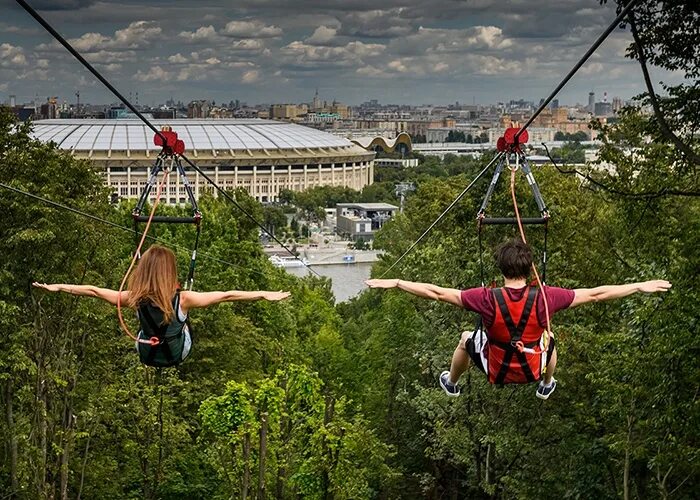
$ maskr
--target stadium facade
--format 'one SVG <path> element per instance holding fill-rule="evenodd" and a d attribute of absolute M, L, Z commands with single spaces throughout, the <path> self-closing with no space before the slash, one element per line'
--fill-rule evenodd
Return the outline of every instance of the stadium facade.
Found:
<path fill-rule="evenodd" d="M 155 127 L 170 126 L 186 144 L 186 156 L 224 189 L 245 188 L 253 197 L 262 202 L 276 202 L 282 189 L 300 191 L 317 186 L 343 186 L 358 190 L 373 182 L 374 159 L 375 153 L 347 140 L 321 131 L 290 123 L 264 120 L 154 120 Z M 153 144 L 153 132 L 138 120 L 55 119 L 34 122 L 34 137 L 45 142 L 53 141 L 62 149 L 70 151 L 75 157 L 89 160 L 105 174 L 106 182 L 120 198 L 137 198 L 146 182 L 149 169 L 161 149 Z M 185 203 L 186 197 L 184 188 L 175 172 L 170 175 L 164 199 L 169 204 Z M 202 192 L 215 192 L 204 178 L 187 167 L 188 177 L 197 197 Z"/>

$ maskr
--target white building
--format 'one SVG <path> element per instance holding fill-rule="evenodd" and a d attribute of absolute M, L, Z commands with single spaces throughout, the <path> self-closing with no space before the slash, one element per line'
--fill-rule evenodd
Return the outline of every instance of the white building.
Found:
<path fill-rule="evenodd" d="M 342 203 L 336 205 L 336 213 L 337 233 L 348 238 L 356 241 L 361 239 L 365 241 L 372 240 L 375 232 L 381 228 L 383 224 L 397 213 L 399 207 L 390 204 L 382 203 Z"/>
<path fill-rule="evenodd" d="M 263 202 L 276 201 L 281 189 L 301 191 L 311 187 L 327 185 L 343 186 L 358 190 L 373 182 L 373 162 L 375 153 L 364 149 L 346 139 L 313 129 L 285 122 L 251 119 L 181 120 L 153 120 L 157 128 L 168 124 L 186 144 L 185 155 L 208 176 L 224 189 L 244 188 L 256 199 Z M 104 173 L 106 182 L 121 198 L 137 198 L 146 182 L 149 170 L 160 150 L 153 142 L 154 133 L 139 120 L 45 120 L 34 123 L 34 137 L 45 142 L 52 141 L 78 158 L 89 160 Z M 178 174 L 170 174 L 163 198 L 166 203 L 173 204 L 184 203 L 187 198 Z M 216 193 L 202 176 L 187 166 L 188 177 L 197 197 L 203 192 Z"/>

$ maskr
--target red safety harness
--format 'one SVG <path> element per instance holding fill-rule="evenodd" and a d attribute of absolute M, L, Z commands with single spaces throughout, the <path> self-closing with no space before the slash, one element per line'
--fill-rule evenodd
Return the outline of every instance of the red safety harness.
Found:
<path fill-rule="evenodd" d="M 532 383 L 541 378 L 546 360 L 546 349 L 540 349 L 541 337 L 546 333 L 540 325 L 535 311 L 536 307 L 537 287 L 529 287 L 520 300 L 512 300 L 507 292 L 500 288 L 492 289 L 492 294 L 496 305 L 494 323 L 488 330 L 488 345 L 487 350 L 489 382 L 495 384 Z"/>

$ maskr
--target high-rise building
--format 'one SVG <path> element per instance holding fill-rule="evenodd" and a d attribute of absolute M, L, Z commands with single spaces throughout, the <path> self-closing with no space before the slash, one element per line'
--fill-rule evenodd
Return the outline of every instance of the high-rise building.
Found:
<path fill-rule="evenodd" d="M 594 92 L 590 92 L 588 97 L 588 111 L 592 113 L 596 112 L 595 111 L 595 94 Z"/>
<path fill-rule="evenodd" d="M 623 107 L 623 103 L 621 98 L 616 96 L 617 97 L 613 97 L 612 104 L 612 108 L 615 113 L 619 112 L 622 108 Z"/>
<path fill-rule="evenodd" d="M 551 109 L 558 109 L 559 107 L 559 100 L 557 99 L 553 99 L 551 103 Z"/>
<path fill-rule="evenodd" d="M 10 95 L 9 98 L 9 104 L 11 108 L 14 108 L 16 105 L 16 96 L 14 95 Z"/>
<path fill-rule="evenodd" d="M 187 118 L 204 118 L 208 117 L 209 113 L 210 105 L 207 100 L 196 100 L 192 101 L 188 104 Z"/>
<path fill-rule="evenodd" d="M 594 112 L 595 116 L 602 117 L 611 116 L 613 109 L 611 103 L 605 102 L 599 102 L 595 103 Z"/>
<path fill-rule="evenodd" d="M 292 119 L 296 118 L 300 114 L 297 106 L 293 104 L 273 104 L 270 108 L 270 118 L 275 119 Z"/>
<path fill-rule="evenodd" d="M 319 97 L 318 90 L 317 88 L 312 102 L 312 106 L 311 109 L 314 110 L 318 110 L 322 108 L 322 103 Z"/>

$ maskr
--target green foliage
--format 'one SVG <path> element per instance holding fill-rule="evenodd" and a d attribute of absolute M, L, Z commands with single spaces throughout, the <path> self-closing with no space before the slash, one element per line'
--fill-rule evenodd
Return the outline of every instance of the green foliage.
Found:
<path fill-rule="evenodd" d="M 446 142 L 466 142 L 466 138 L 464 132 L 455 130 L 450 130 L 445 141 Z"/>
<path fill-rule="evenodd" d="M 575 288 L 656 278 L 670 279 L 674 289 L 662 296 L 638 296 L 559 313 L 554 320 L 559 355 L 558 390 L 546 403 L 534 398 L 534 387 L 493 388 L 473 369 L 463 378 L 462 397 L 448 400 L 436 385 L 437 375 L 446 367 L 461 330 L 472 328 L 473 317 L 456 308 L 392 291 L 370 290 L 348 303 L 335 305 L 328 279 L 299 279 L 271 266 L 260 248 L 257 227 L 225 200 L 205 196 L 199 201 L 204 217 L 196 289 L 283 289 L 293 291 L 289 302 L 226 304 L 192 314 L 195 342 L 191 358 L 179 368 L 157 371 L 140 366 L 132 343 L 120 333 L 112 307 L 87 299 L 32 290 L 31 281 L 90 283 L 117 288 L 133 247 L 133 236 L 5 190 L 0 200 L 5 222 L 0 229 L 0 331 L 3 343 L 0 359 L 1 415 L 0 497 L 14 498 L 240 498 L 244 494 L 261 498 L 694 498 L 700 485 L 699 328 L 700 211 L 697 166 L 663 131 L 659 117 L 629 106 L 614 124 L 593 123 L 603 144 L 598 161 L 584 172 L 589 178 L 562 175 L 549 165 L 534 169 L 550 211 L 548 284 Z M 447 155 L 444 159 L 426 157 L 413 169 L 377 169 L 375 183 L 360 193 L 343 188 L 281 193 L 283 204 L 295 203 L 308 219 L 322 218 L 318 209 L 343 201 L 393 201 L 395 182 L 413 182 L 418 189 L 407 197 L 405 211 L 385 224 L 374 243 L 388 252 L 372 271 L 379 277 L 461 191 L 487 161 Z M 31 124 L 19 124 L 0 110 L 0 181 L 122 224 L 129 224 L 131 203 L 111 207 L 100 176 L 88 164 L 30 137 Z M 638 28 L 650 63 L 685 73 L 687 81 L 659 96 L 663 117 L 682 142 L 697 152 L 698 89 L 695 32 L 697 14 L 686 0 L 636 6 Z M 476 286 L 480 280 L 475 214 L 489 181 L 483 178 L 390 276 L 460 288 Z M 155 224 L 151 233 L 175 248 L 184 275 L 195 234 L 185 228 Z M 513 228 L 497 226 L 483 230 L 486 281 L 497 277 L 489 250 L 516 233 Z M 278 228 L 283 222 L 277 207 L 263 207 L 240 189 L 235 198 L 261 221 Z M 511 216 L 513 207 L 503 178 L 489 205 L 489 216 Z M 538 213 L 526 181 L 519 175 L 516 188 L 523 217 Z M 539 258 L 544 247 L 540 228 L 527 228 L 528 239 Z M 160 206 L 162 213 L 177 215 L 187 210 Z M 573 144 L 561 156 L 582 154 Z M 298 234 L 301 225 L 293 218 L 291 230 Z"/>
<path fill-rule="evenodd" d="M 573 133 L 569 133 L 557 131 L 554 136 L 554 141 L 563 141 L 579 143 L 579 142 L 586 141 L 590 138 L 588 136 L 584 131 L 580 131 Z"/>
<path fill-rule="evenodd" d="M 277 495 L 294 492 L 304 498 L 326 498 L 330 495 L 339 498 L 370 498 L 376 496 L 379 488 L 393 477 L 393 471 L 385 464 L 391 452 L 367 427 L 367 423 L 359 416 L 351 417 L 345 399 L 338 399 L 331 393 L 323 394 L 323 384 L 318 375 L 301 365 L 289 365 L 274 376 L 263 379 L 256 388 L 235 382 L 229 382 L 223 395 L 211 397 L 203 402 L 199 410 L 203 432 L 201 436 L 209 449 L 215 449 L 219 452 L 210 456 L 223 477 L 244 479 L 230 481 L 226 495 L 244 497 L 249 489 L 260 488 L 251 477 L 250 471 L 257 469 L 256 478 L 263 478 L 275 487 Z M 260 443 L 257 450 L 250 449 L 253 442 Z"/>
<path fill-rule="evenodd" d="M 311 460 L 303 444 L 313 442 L 302 434 L 292 443 L 276 441 L 293 413 L 318 443 L 326 406 L 320 379 L 303 366 L 286 372 L 295 393 L 287 393 L 270 374 L 288 360 L 318 366 L 334 389 L 342 389 L 342 371 L 351 366 L 343 349 L 328 280 L 309 278 L 300 280 L 270 265 L 258 242 L 258 228 L 226 200 L 205 196 L 199 200 L 204 217 L 196 279 L 196 289 L 283 289 L 293 291 L 293 298 L 283 303 L 235 303 L 198 311 L 191 317 L 195 339 L 191 357 L 180 368 L 158 371 L 140 366 L 132 343 L 120 332 L 112 307 L 89 299 L 32 290 L 31 281 L 88 283 L 117 289 L 133 249 L 133 235 L 14 193 L 3 192 L 0 205 L 9 216 L 2 228 L 0 279 L 0 328 L 4 344 L 0 359 L 2 459 L 0 463 L 0 496 L 27 498 L 83 497 L 88 498 L 212 498 L 240 490 L 246 472 L 260 462 L 255 442 L 249 442 L 247 460 L 241 452 L 248 436 L 257 435 L 261 427 L 261 413 L 265 413 L 271 438 L 266 479 L 270 498 L 276 496 L 277 470 L 306 470 L 317 477 L 322 491 L 344 491 L 338 480 L 323 482 L 333 469 L 328 458 Z M 15 124 L 10 114 L 0 114 L 0 181 L 123 225 L 129 224 L 131 202 L 112 207 L 101 177 L 87 163 L 29 137 L 30 124 Z M 388 450 L 369 429 L 350 408 L 343 405 L 343 425 L 368 443 L 369 452 L 337 463 L 383 463 Z M 174 248 L 184 276 L 195 232 L 182 226 L 155 224 L 149 233 Z M 243 191 L 236 191 L 236 200 L 259 220 L 281 223 L 278 210 L 263 208 Z M 380 491 L 382 468 L 374 467 L 348 485 L 355 491 Z M 282 497 L 291 498 L 299 493 L 289 474 L 284 475 Z M 160 206 L 160 214 L 183 215 L 188 209 Z M 134 329 L 135 322 L 127 311 L 126 319 Z M 332 400 L 343 401 L 342 391 Z M 249 488 L 261 486 L 249 479 Z"/>
<path fill-rule="evenodd" d="M 583 164 L 585 161 L 585 148 L 578 142 L 568 142 L 560 148 L 553 148 L 551 151 L 552 156 L 560 162 L 572 164 L 570 163 Z"/>

